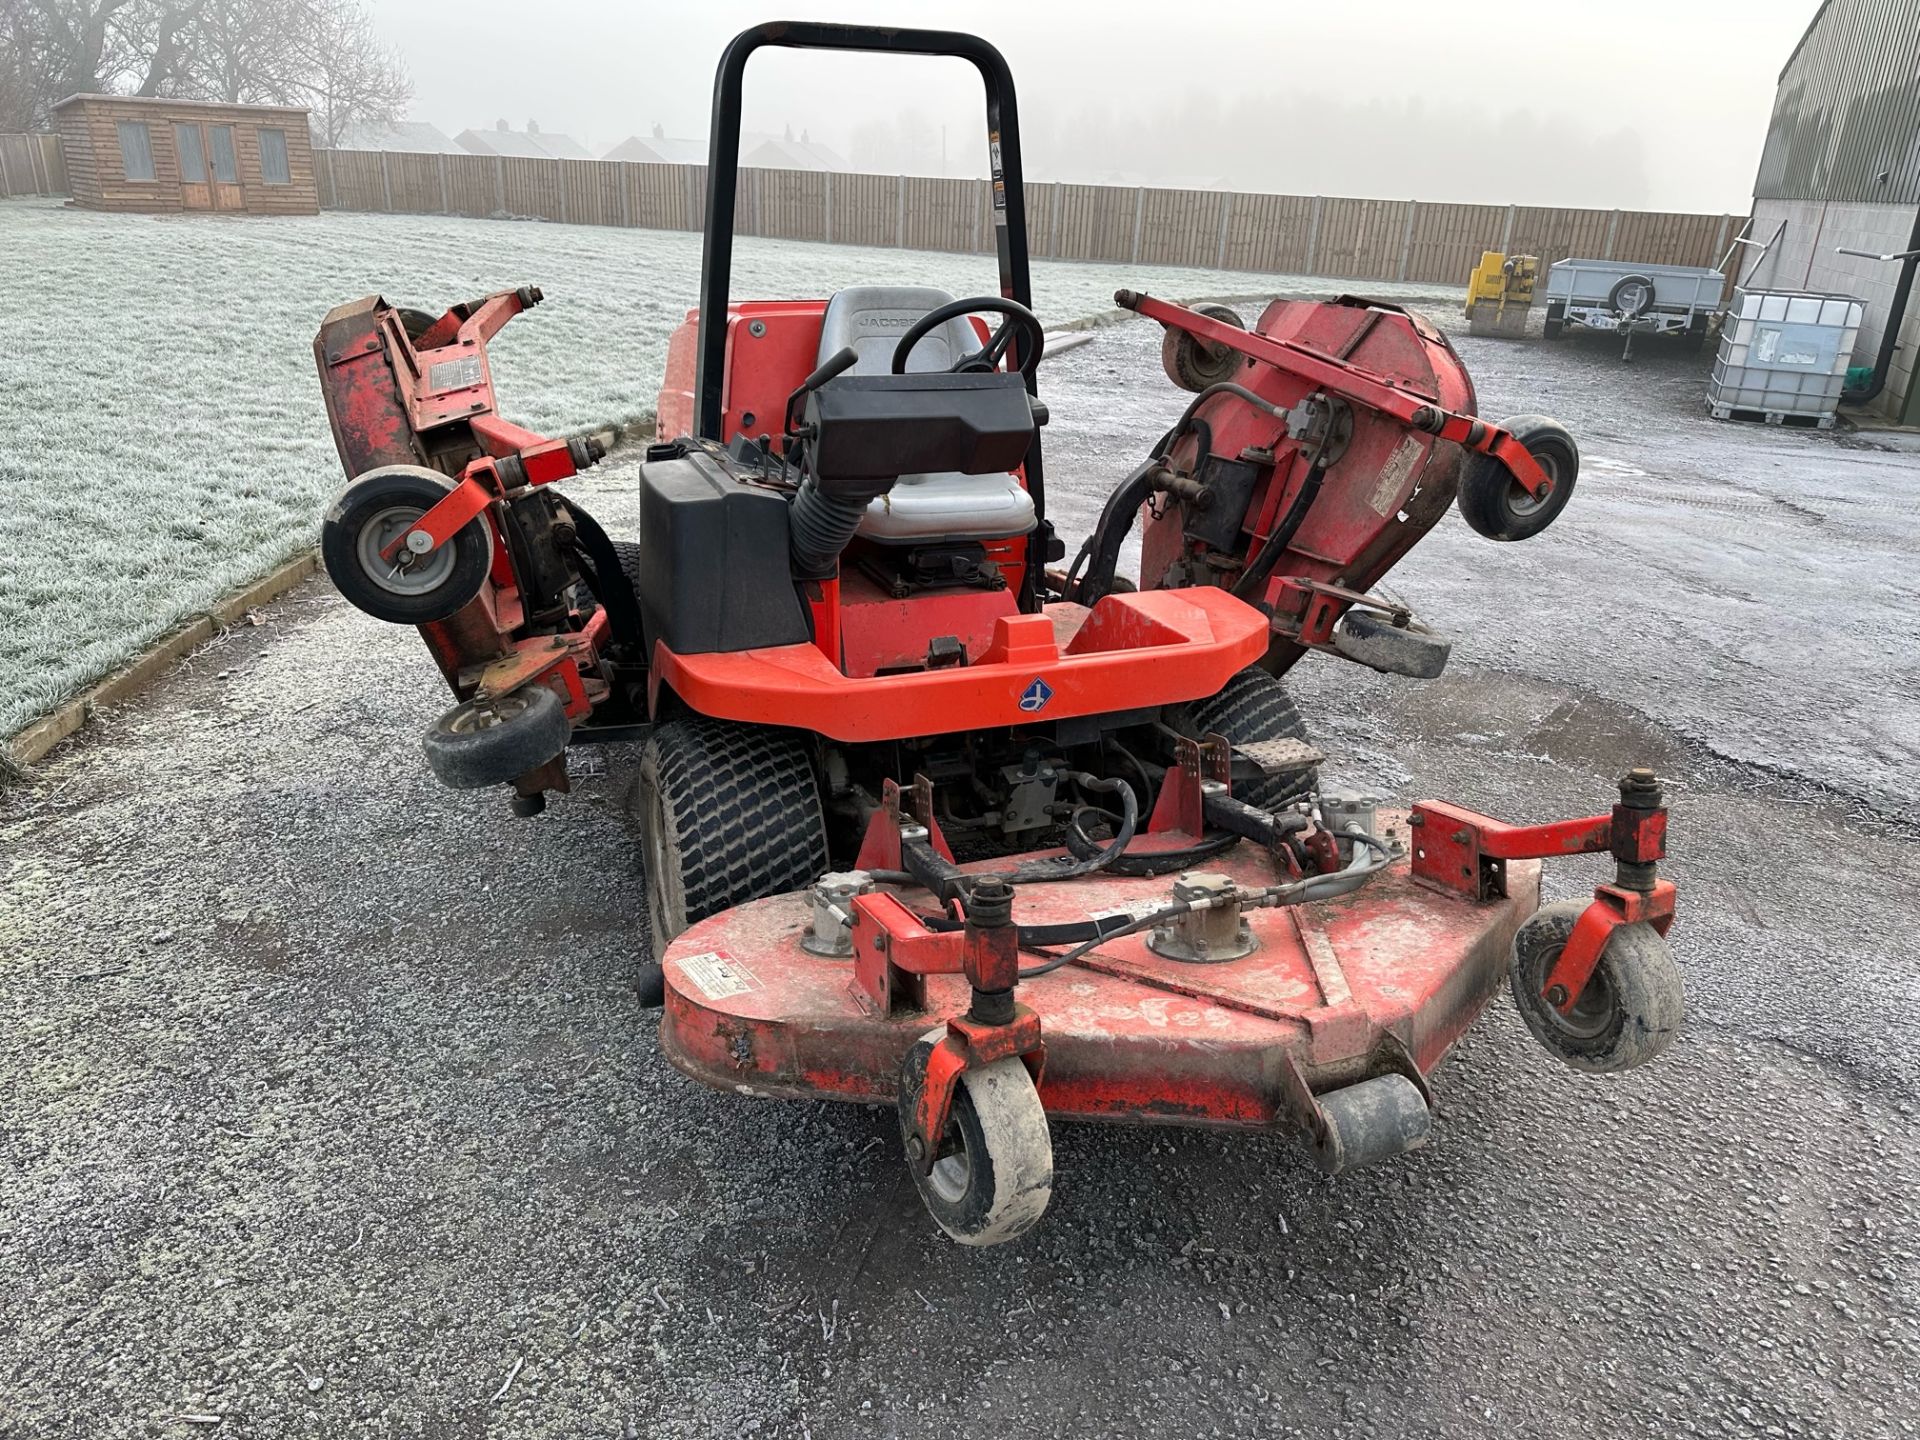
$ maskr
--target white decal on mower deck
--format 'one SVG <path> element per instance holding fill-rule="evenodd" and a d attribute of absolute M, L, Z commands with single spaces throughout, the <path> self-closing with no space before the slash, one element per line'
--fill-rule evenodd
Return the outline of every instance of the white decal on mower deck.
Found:
<path fill-rule="evenodd" d="M 719 1000 L 761 989 L 761 983 L 751 971 L 732 957 L 716 952 L 707 952 L 685 958 L 679 962 L 684 974 L 711 1000 Z"/>
<path fill-rule="evenodd" d="M 1375 512 L 1383 516 L 1394 515 L 1399 508 L 1399 496 L 1414 468 L 1423 453 L 1423 448 L 1418 438 L 1412 435 L 1406 435 L 1382 469 L 1368 503 Z"/>

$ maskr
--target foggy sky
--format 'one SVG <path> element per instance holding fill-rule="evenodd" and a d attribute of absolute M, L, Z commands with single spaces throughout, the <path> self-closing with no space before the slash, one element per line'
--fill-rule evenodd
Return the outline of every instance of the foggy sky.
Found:
<path fill-rule="evenodd" d="M 1418 199 L 1742 212 L 1747 208 L 1778 74 L 1819 0 L 1632 0 L 1511 6 L 1462 0 L 1384 0 L 1344 4 L 987 0 L 876 3 L 872 0 L 692 0 L 684 5 L 603 0 L 373 0 L 383 35 L 405 55 L 417 87 L 413 113 L 452 134 L 501 119 L 572 134 L 597 154 L 631 133 L 705 137 L 714 63 L 727 40 L 746 25 L 773 18 L 861 21 L 973 30 L 1007 54 L 1019 88 L 1029 178 L 1144 183 L 1215 180 L 1236 188 Z M 789 127 L 873 167 L 937 173 L 985 173 L 978 80 L 962 62 L 762 51 L 746 71 L 746 125 L 776 134 Z"/>

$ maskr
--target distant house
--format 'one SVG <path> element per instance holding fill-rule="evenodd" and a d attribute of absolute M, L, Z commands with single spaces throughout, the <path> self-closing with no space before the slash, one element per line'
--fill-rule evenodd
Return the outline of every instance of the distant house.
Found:
<path fill-rule="evenodd" d="M 751 145 L 743 142 L 740 165 L 747 168 L 848 172 L 851 168 L 845 160 L 825 145 L 810 141 L 804 135 L 801 139 L 766 137 Z"/>
<path fill-rule="evenodd" d="M 584 147 L 566 135 L 539 130 L 531 121 L 526 131 L 512 130 L 503 120 L 490 130 L 470 129 L 460 132 L 455 138 L 456 143 L 469 153 L 517 158 L 552 158 L 591 159 L 591 155 Z"/>
<path fill-rule="evenodd" d="M 416 121 L 402 121 L 391 125 L 355 124 L 347 127 L 335 148 L 346 150 L 464 155 L 470 152 L 431 123 Z"/>
<path fill-rule="evenodd" d="M 601 158 L 609 160 L 648 164 L 701 165 L 706 163 L 707 143 L 703 140 L 690 140 L 665 136 L 661 127 L 656 125 L 650 136 L 633 135 L 606 152 Z"/>

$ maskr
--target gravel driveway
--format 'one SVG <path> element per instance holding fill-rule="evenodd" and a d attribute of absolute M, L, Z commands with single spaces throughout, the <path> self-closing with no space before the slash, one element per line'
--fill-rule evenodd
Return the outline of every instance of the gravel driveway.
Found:
<path fill-rule="evenodd" d="M 950 1245 L 925 1218 L 901 1164 L 891 1112 L 742 1100 L 698 1089 L 667 1067 L 627 982 L 645 928 L 619 748 L 576 754 L 576 791 L 535 822 L 513 820 L 502 796 L 441 791 L 421 764 L 416 737 L 444 701 L 417 639 L 367 620 L 313 581 L 54 755 L 31 785 L 0 796 L 0 1431 L 5 1437 L 1222 1435 L 1437 1436 L 1913 1435 L 1920 1426 L 1920 1124 L 1915 1114 L 1920 880 L 1912 817 L 1920 792 L 1911 454 L 1705 419 L 1697 363 L 1653 354 L 1624 369 L 1607 346 L 1462 342 L 1489 415 L 1556 410 L 1582 438 L 1588 468 L 1561 524 L 1530 545 L 1490 546 L 1452 518 L 1392 577 L 1395 590 L 1460 640 L 1448 675 L 1423 687 L 1315 659 L 1294 688 L 1340 776 L 1530 819 L 1606 806 L 1621 768 L 1650 761 L 1669 777 L 1691 1026 L 1661 1064 L 1610 1082 L 1574 1077 L 1533 1044 L 1503 999 L 1442 1070 L 1435 1140 L 1405 1161 L 1330 1182 L 1289 1139 L 1061 1126 L 1053 1208 L 1026 1242 L 981 1254 Z M 1047 365 L 1056 508 L 1074 529 L 1180 405 L 1157 371 L 1157 331 L 1131 323 Z M 631 521 L 627 461 L 586 487 L 614 527 Z M 1549 870 L 1553 895 L 1594 883 L 1591 861 Z"/>

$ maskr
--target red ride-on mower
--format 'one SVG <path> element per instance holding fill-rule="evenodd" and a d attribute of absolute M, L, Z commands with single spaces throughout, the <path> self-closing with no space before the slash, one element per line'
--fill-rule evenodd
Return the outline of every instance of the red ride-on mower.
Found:
<path fill-rule="evenodd" d="M 510 783 L 524 812 L 564 785 L 568 743 L 642 740 L 639 795 L 653 943 L 640 988 L 663 1006 L 662 1048 L 689 1076 L 731 1092 L 897 1104 L 908 1168 L 939 1225 L 966 1244 L 1006 1241 L 1033 1225 L 1050 1197 L 1053 1118 L 1299 1130 L 1333 1173 L 1407 1151 L 1428 1136 L 1434 1068 L 1507 977 L 1532 1033 L 1575 1069 L 1617 1071 L 1657 1056 L 1681 1022 L 1681 984 L 1664 942 L 1675 889 L 1658 876 L 1667 818 L 1654 776 L 1636 770 L 1605 814 L 1517 827 L 1438 801 L 1399 811 L 1329 785 L 1279 677 L 1311 651 L 1416 678 L 1440 673 L 1448 644 L 1370 589 L 1454 502 L 1478 531 L 1508 541 L 1541 531 L 1568 502 L 1579 466 L 1574 440 L 1551 420 L 1479 421 L 1471 382 L 1443 335 L 1404 309 L 1359 299 L 1273 302 L 1255 323 L 1122 291 L 1118 301 L 1165 326 L 1168 376 L 1194 396 L 1179 420 L 1118 486 L 1070 567 L 1046 517 L 1037 375 L 1044 334 L 1030 307 L 1024 196 L 1012 78 L 993 47 L 961 34 L 785 23 L 747 31 L 725 51 L 717 80 L 700 307 L 672 337 L 657 442 L 638 465 L 639 544 L 618 543 L 549 484 L 600 458 L 593 442 L 544 440 L 495 416 L 485 341 L 538 291 L 504 293 L 428 318 L 370 299 L 330 314 L 315 347 L 349 484 L 325 521 L 325 561 L 344 594 L 380 618 L 418 625 L 458 702 L 427 738 L 428 760 L 451 785 Z M 761 45 L 963 57 L 984 78 L 1001 295 L 957 300 L 932 290 L 858 285 L 822 301 L 733 302 L 729 288 L 742 74 Z M 1617 869 L 1591 900 L 1538 908 L 1541 858 L 1605 851 Z M 1138 584 L 1115 573 L 1128 529 L 1145 517 Z"/>

